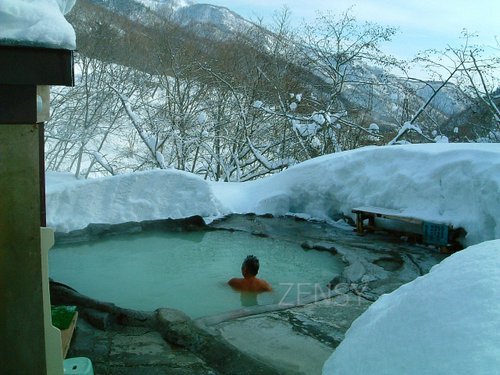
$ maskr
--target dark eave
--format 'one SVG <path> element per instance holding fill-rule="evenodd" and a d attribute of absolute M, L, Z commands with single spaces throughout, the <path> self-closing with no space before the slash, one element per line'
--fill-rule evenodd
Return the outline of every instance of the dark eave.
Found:
<path fill-rule="evenodd" d="M 64 49 L 57 49 L 33 47 L 22 47 L 16 46 L 0 45 L 0 85 L 51 85 L 74 86 L 73 63 L 73 51 Z"/>
<path fill-rule="evenodd" d="M 0 45 L 0 124 L 33 124 L 37 122 L 37 86 L 50 86 L 54 85 L 69 86 L 74 86 L 73 51 L 64 49 L 57 49 L 34 47 L 25 47 L 6 45 Z"/>

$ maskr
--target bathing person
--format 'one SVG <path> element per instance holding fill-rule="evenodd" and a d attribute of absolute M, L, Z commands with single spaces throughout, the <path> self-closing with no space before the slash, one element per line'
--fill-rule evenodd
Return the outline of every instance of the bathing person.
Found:
<path fill-rule="evenodd" d="M 259 270 L 259 262 L 258 258 L 252 255 L 248 255 L 245 259 L 242 264 L 241 271 L 244 278 L 233 278 L 227 282 L 232 288 L 239 291 L 248 292 L 260 292 L 271 291 L 272 289 L 269 283 L 262 279 L 257 278 L 256 276 Z"/>
<path fill-rule="evenodd" d="M 258 301 L 257 299 L 258 293 L 256 292 L 240 292 L 240 298 L 241 306 L 246 307 L 254 306 L 258 305 Z"/>

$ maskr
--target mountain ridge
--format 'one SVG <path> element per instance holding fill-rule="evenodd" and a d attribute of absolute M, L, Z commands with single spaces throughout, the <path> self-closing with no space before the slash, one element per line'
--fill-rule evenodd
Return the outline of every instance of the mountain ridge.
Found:
<path fill-rule="evenodd" d="M 120 57 L 116 62 L 135 66 L 138 69 L 154 72 L 158 70 L 148 55 L 155 53 L 167 43 L 167 47 L 182 50 L 184 44 L 194 48 L 193 56 L 200 60 L 218 61 L 220 53 L 227 54 L 230 49 L 243 47 L 249 54 L 261 54 L 261 59 L 267 60 L 264 55 L 267 36 L 271 36 L 271 32 L 245 19 L 227 8 L 208 4 L 200 4 L 193 1 L 171 0 L 160 1 L 150 0 L 81 0 L 77 3 L 96 5 L 107 12 L 107 21 L 101 21 L 113 26 L 113 22 L 108 19 L 114 14 L 121 17 L 119 23 L 127 26 L 118 26 L 110 40 L 118 38 L 119 42 L 108 48 L 109 42 L 103 41 L 100 49 L 106 52 L 112 51 Z M 359 85 L 348 88 L 341 98 L 348 108 L 357 111 L 369 108 L 371 114 L 366 117 L 366 126 L 372 122 L 376 122 L 383 127 L 395 122 L 394 108 L 408 106 L 407 101 L 417 107 L 423 104 L 432 94 L 431 86 L 435 87 L 438 83 L 429 82 L 426 90 L 416 89 L 417 85 L 407 83 L 406 94 L 399 88 L 399 94 L 392 94 L 388 97 L 387 93 L 376 88 L 389 74 L 377 68 L 367 66 L 356 68 L 375 84 Z M 429 107 L 441 121 L 448 119 L 468 109 L 466 97 L 457 90 L 447 87 Z M 95 31 L 84 26 L 76 27 L 78 34 L 88 40 L 95 38 Z M 311 72 L 306 80 L 306 85 L 322 78 Z M 261 41 L 250 40 L 254 35 L 260 35 Z M 296 73 L 305 70 L 298 65 Z M 328 87 L 327 81 L 318 86 Z M 130 58 L 140 61 L 129 63 Z M 259 50 L 255 49 L 252 44 L 259 45 Z M 225 68 L 237 69 L 226 64 Z M 455 127 L 461 121 L 453 121 Z M 94 55 L 99 59 L 103 55 Z M 459 101 L 455 96 L 462 96 Z M 127 52 L 130 47 L 133 51 Z M 122 36 L 128 34 L 133 36 Z"/>

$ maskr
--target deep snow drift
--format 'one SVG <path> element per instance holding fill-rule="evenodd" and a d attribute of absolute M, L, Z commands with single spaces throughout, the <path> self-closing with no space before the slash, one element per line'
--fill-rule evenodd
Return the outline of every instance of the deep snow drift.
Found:
<path fill-rule="evenodd" d="M 73 7 L 75 0 L 0 0 L 0 43 L 4 43 L 16 45 L 23 45 L 54 48 L 60 48 L 74 50 L 76 47 L 76 39 L 73 27 L 68 23 L 64 17 Z"/>
<path fill-rule="evenodd" d="M 420 277 L 389 294 L 382 296 L 374 303 L 351 325 L 344 339 L 324 365 L 323 374 L 372 374 L 376 375 L 423 374 L 497 374 L 500 367 L 500 249 L 500 239 L 472 246 L 451 256 L 432 268 L 429 274 Z"/>
<path fill-rule="evenodd" d="M 279 215 L 290 213 L 328 220 L 335 218 L 340 214 L 351 215 L 351 209 L 358 206 L 369 205 L 401 210 L 405 214 L 431 221 L 442 222 L 465 228 L 468 233 L 466 240 L 468 245 L 500 237 L 500 146 L 496 144 L 425 144 L 417 145 L 370 147 L 324 156 L 304 162 L 278 174 L 255 181 L 242 183 L 220 183 L 208 182 L 192 174 L 171 170 L 160 170 L 82 181 L 78 181 L 67 175 L 49 173 L 47 180 L 47 201 L 48 223 L 59 231 L 69 231 L 83 228 L 89 223 L 114 223 L 152 219 L 186 217 L 197 214 L 210 218 L 232 213 L 268 213 Z"/>
<path fill-rule="evenodd" d="M 213 195 L 208 184 L 202 179 L 192 174 L 174 170 L 155 170 L 104 178 L 84 180 L 76 180 L 72 174 L 48 173 L 46 197 L 47 201 L 47 217 L 48 225 L 59 231 L 69 231 L 86 227 L 90 223 L 107 223 L 114 224 L 132 221 L 138 221 L 171 218 L 177 219 L 197 215 L 212 217 L 224 214 L 220 210 L 221 205 Z"/>

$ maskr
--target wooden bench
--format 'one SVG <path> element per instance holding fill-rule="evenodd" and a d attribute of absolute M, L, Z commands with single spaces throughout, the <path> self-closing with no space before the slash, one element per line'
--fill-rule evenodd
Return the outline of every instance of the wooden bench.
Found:
<path fill-rule="evenodd" d="M 366 229 L 371 230 L 377 229 L 375 218 L 381 218 L 400 221 L 413 225 L 419 229 L 419 233 L 411 233 L 412 235 L 417 236 L 420 241 L 426 244 L 435 245 L 441 247 L 446 247 L 452 243 L 455 247 L 458 243 L 458 237 L 466 232 L 461 228 L 455 229 L 449 224 L 437 222 L 431 222 L 415 217 L 406 215 L 397 210 L 380 207 L 368 206 L 353 208 L 352 212 L 356 214 L 356 229 L 358 234 L 363 235 Z M 365 226 L 364 221 L 368 219 L 368 225 Z"/>

